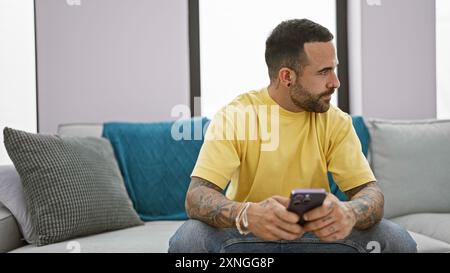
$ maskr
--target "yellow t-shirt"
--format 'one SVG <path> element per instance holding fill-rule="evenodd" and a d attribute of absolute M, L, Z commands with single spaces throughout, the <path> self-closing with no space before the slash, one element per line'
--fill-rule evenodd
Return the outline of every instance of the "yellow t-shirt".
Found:
<path fill-rule="evenodd" d="M 259 90 L 249 92 L 239 96 L 217 113 L 209 125 L 202 148 L 191 176 L 200 177 L 213 183 L 223 189 L 231 182 L 226 194 L 229 199 L 242 202 L 243 201 L 258 202 L 274 195 L 288 196 L 293 188 L 323 188 L 330 191 L 328 182 L 327 171 L 331 172 L 337 184 L 343 192 L 371 181 L 376 180 L 361 149 L 361 145 L 352 125 L 352 120 L 350 116 L 332 105 L 326 113 L 301 112 L 295 113 L 283 109 L 269 96 L 267 88 Z"/>

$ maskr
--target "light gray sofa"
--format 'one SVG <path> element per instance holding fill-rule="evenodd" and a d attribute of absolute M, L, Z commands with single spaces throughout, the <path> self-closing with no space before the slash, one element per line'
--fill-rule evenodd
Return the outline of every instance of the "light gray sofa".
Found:
<path fill-rule="evenodd" d="M 373 120 L 368 120 L 366 124 L 370 132 L 371 138 L 369 149 L 369 162 L 384 192 L 386 201 L 385 210 L 385 217 L 407 228 L 418 244 L 418 252 L 450 252 L 450 121 L 412 121 L 408 122 Z M 167 252 L 169 238 L 184 221 L 160 221 L 148 222 L 143 226 L 136 227 L 79 238 L 68 241 L 40 247 L 27 245 L 21 237 L 20 230 L 15 219 L 7 209 L 0 204 L 0 252 L 158 252 Z M 102 131 L 102 124 L 67 124 L 59 127 L 58 133 L 62 135 L 79 136 L 100 136 Z M 0 170 L 0 178 L 10 176 L 15 170 L 13 166 L 6 167 L 2 166 Z"/>

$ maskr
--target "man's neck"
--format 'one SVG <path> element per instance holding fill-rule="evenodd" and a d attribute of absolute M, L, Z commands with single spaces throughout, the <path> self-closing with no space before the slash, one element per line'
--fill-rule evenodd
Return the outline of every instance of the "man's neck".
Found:
<path fill-rule="evenodd" d="M 292 112 L 303 112 L 304 110 L 294 104 L 290 96 L 289 91 L 287 88 L 282 87 L 275 83 L 276 84 L 272 83 L 268 86 L 268 93 L 271 98 L 281 107 L 286 110 Z"/>

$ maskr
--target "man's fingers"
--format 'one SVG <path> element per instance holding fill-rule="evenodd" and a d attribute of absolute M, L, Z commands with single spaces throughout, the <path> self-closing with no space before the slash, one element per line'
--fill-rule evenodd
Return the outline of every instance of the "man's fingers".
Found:
<path fill-rule="evenodd" d="M 327 236 L 319 238 L 323 241 L 330 242 L 337 241 L 343 239 L 343 235 L 339 232 L 334 232 L 336 233 L 333 233 Z"/>
<path fill-rule="evenodd" d="M 304 232 L 302 227 L 299 224 L 295 223 L 289 223 L 284 221 L 280 219 L 280 220 L 277 224 L 278 227 L 290 233 L 295 234 L 298 236 L 304 235 L 303 234 Z"/>
<path fill-rule="evenodd" d="M 281 204 L 286 208 L 288 207 L 290 199 L 286 197 L 280 196 L 273 196 L 272 198 L 274 199 Z"/>
<path fill-rule="evenodd" d="M 323 228 L 329 225 L 334 223 L 336 221 L 333 217 L 331 213 L 330 215 L 324 217 L 320 219 L 314 221 L 308 222 L 304 225 L 304 230 L 310 232 L 314 232 Z"/>
<path fill-rule="evenodd" d="M 334 206 L 336 206 L 335 202 L 326 198 L 322 205 L 307 212 L 303 215 L 303 218 L 307 221 L 314 221 L 318 219 L 320 219 L 330 214 L 333 210 Z"/>
<path fill-rule="evenodd" d="M 339 229 L 335 224 L 331 224 L 318 230 L 314 231 L 314 234 L 318 237 L 322 239 L 330 236 L 340 231 L 340 227 Z"/>
<path fill-rule="evenodd" d="M 297 214 L 289 211 L 285 208 L 283 207 L 279 207 L 281 208 L 276 208 L 274 211 L 277 217 L 286 222 L 294 224 L 298 223 L 298 222 L 300 218 Z"/>

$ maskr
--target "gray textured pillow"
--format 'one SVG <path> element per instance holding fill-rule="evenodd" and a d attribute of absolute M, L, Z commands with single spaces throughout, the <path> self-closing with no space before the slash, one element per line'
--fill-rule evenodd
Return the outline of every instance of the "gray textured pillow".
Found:
<path fill-rule="evenodd" d="M 432 121 L 402 121 L 370 120 L 366 122 L 371 136 L 370 152 L 372 169 L 385 195 L 385 217 L 389 218 L 413 213 L 440 212 L 450 212 L 450 121 L 446 120 Z"/>
<path fill-rule="evenodd" d="M 117 165 L 111 145 L 106 139 L 73 137 L 61 138 L 57 136 L 33 134 L 8 128 L 3 131 L 5 147 L 21 178 L 28 210 L 30 211 L 32 223 L 37 235 L 35 244 L 40 246 L 82 236 L 139 225 L 143 223 L 134 210 L 125 189 L 123 180 Z"/>

